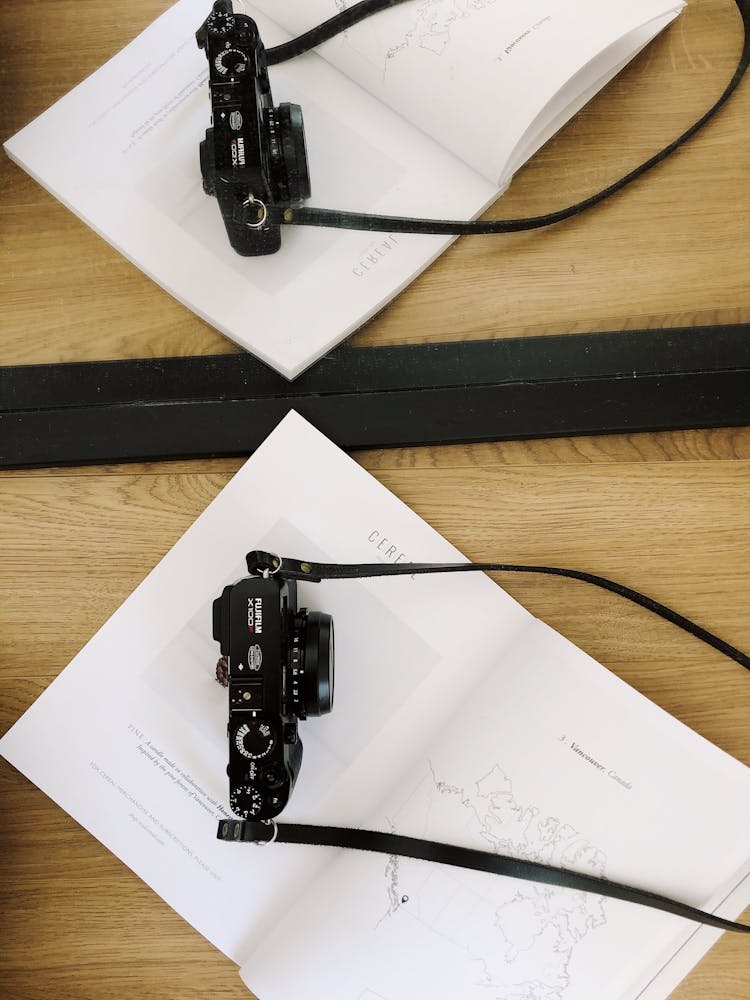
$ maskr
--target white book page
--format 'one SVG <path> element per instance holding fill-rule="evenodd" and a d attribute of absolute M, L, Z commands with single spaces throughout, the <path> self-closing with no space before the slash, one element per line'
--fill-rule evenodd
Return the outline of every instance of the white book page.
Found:
<path fill-rule="evenodd" d="M 193 37 L 209 10 L 208 0 L 180 0 L 119 54 L 6 143 L 6 152 L 83 220 L 182 303 L 285 376 L 292 379 L 379 310 L 452 242 L 445 238 L 286 227 L 278 254 L 247 259 L 236 254 L 229 244 L 217 201 L 203 193 L 198 150 L 210 121 L 206 59 Z M 314 204 L 361 211 L 463 218 L 473 218 L 498 195 L 498 189 L 313 54 L 272 69 L 272 90 L 275 104 L 288 100 L 303 105 Z M 269 46 L 287 38 L 275 24 L 250 7 Z"/>
<path fill-rule="evenodd" d="M 461 554 L 353 461 L 293 412 L 284 420 L 148 577 L 0 742 L 2 754 L 121 859 L 205 937 L 239 963 L 294 902 L 302 886 L 331 860 L 332 853 L 310 848 L 268 852 L 216 840 L 217 823 L 228 810 L 227 692 L 214 679 L 218 645 L 212 638 L 211 604 L 225 585 L 244 575 L 244 553 L 264 547 L 294 558 L 337 562 L 461 560 Z M 360 823 L 400 774 L 402 761 L 413 757 L 459 687 L 471 689 L 491 658 L 531 616 L 483 574 L 464 575 L 457 590 L 447 577 L 300 584 L 299 605 L 333 614 L 336 652 L 335 706 L 331 714 L 299 724 L 304 753 L 299 779 L 283 816 L 294 821 Z M 448 602 L 452 615 L 467 624 L 467 636 L 437 625 Z"/>
<path fill-rule="evenodd" d="M 678 0 L 435 0 L 415 0 L 376 14 L 320 47 L 322 57 L 487 178 L 503 187 L 511 172 L 508 166 L 529 124 L 545 116 L 545 108 L 574 76 L 581 94 L 605 74 L 603 69 L 589 66 L 635 30 L 656 19 L 660 30 L 685 6 Z M 300 33 L 350 5 L 339 0 L 257 0 L 257 5 L 295 34 Z M 612 52 L 612 66 L 623 61 Z M 638 47 L 635 42 L 628 56 L 634 55 Z"/>
<path fill-rule="evenodd" d="M 625 882 L 736 918 L 750 899 L 750 770 L 663 712 L 548 627 L 532 619 L 477 684 L 457 695 L 451 720 L 441 720 L 415 760 L 406 762 L 398 786 L 371 811 L 370 826 L 407 835 L 492 851 Z M 259 1000 L 410 1000 L 417 995 L 442 1000 L 510 1000 L 627 1000 L 664 998 L 718 935 L 684 919 L 600 896 L 407 859 L 344 851 L 263 941 L 240 973 Z"/>
<path fill-rule="evenodd" d="M 506 169 L 508 183 L 514 172 L 518 169 L 615 76 L 639 52 L 668 24 L 674 19 L 674 13 L 670 12 L 662 18 L 657 18 L 625 36 L 598 56 L 563 87 L 548 104 L 540 116 L 531 124 L 516 146 Z"/>

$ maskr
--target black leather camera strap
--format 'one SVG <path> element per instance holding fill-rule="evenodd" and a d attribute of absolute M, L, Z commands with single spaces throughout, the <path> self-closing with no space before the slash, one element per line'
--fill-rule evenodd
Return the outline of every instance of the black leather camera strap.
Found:
<path fill-rule="evenodd" d="M 750 933 L 750 926 L 726 919 L 652 892 L 605 879 L 509 856 L 379 831 L 318 825 L 277 823 L 273 821 L 226 819 L 218 823 L 217 839 L 233 842 L 302 844 L 352 849 L 413 858 L 597 894 L 650 907 L 723 930 Z M 555 567 L 493 563 L 423 563 L 325 564 L 296 560 L 263 551 L 252 551 L 245 557 L 250 575 L 280 575 L 288 579 L 311 581 L 357 579 L 387 576 L 476 571 L 542 573 L 576 579 L 613 592 L 657 614 L 705 642 L 746 668 L 750 670 L 750 656 L 670 608 L 630 588 L 598 575 Z"/>
<path fill-rule="evenodd" d="M 692 125 L 660 151 L 601 191 L 575 204 L 559 210 L 534 217 L 484 221 L 477 222 L 375 215 L 304 206 L 298 207 L 266 206 L 269 224 L 324 227 L 379 232 L 453 236 L 501 234 L 540 228 L 564 221 L 603 201 L 643 175 L 694 136 L 723 106 L 740 83 L 750 62 L 750 0 L 734 0 L 741 17 L 743 26 L 743 45 L 737 68 L 719 99 Z M 305 52 L 372 14 L 400 4 L 406 0 L 366 0 L 349 8 L 291 42 L 267 50 L 268 65 L 273 65 Z"/>
<path fill-rule="evenodd" d="M 696 623 L 663 604 L 629 587 L 601 576 L 582 571 L 557 567 L 482 562 L 450 563 L 385 563 L 363 564 L 323 564 L 296 560 L 266 552 L 252 551 L 246 557 L 249 574 L 254 575 L 265 573 L 280 573 L 284 578 L 310 581 L 356 579 L 401 575 L 406 576 L 452 572 L 469 572 L 474 571 L 528 573 L 560 576 L 584 582 L 612 592 L 656 614 L 716 649 L 750 671 L 750 656 Z"/>
<path fill-rule="evenodd" d="M 652 892 L 604 879 L 504 855 L 379 831 L 317 825 L 276 823 L 232 819 L 219 822 L 217 838 L 230 842 L 299 844 L 343 848 L 394 855 L 486 872 L 538 883 L 587 892 L 642 905 L 724 930 L 750 933 L 750 926 L 724 918 Z"/>
<path fill-rule="evenodd" d="M 309 51 L 376 13 L 412 0 L 361 0 L 299 36 L 286 43 L 266 49 L 267 66 L 273 66 Z"/>

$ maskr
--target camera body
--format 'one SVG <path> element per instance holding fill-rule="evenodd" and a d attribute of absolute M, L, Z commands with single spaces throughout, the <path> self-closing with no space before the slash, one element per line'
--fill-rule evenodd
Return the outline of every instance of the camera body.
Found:
<path fill-rule="evenodd" d="M 235 814 L 245 819 L 268 820 L 278 815 L 287 803 L 300 770 L 303 749 L 298 730 L 298 720 L 331 711 L 333 700 L 333 622 L 331 616 L 297 607 L 296 582 L 276 575 L 249 576 L 226 588 L 213 604 L 213 634 L 226 661 L 229 701 L 228 731 L 230 807 Z"/>
<path fill-rule="evenodd" d="M 280 226 L 268 222 L 267 207 L 297 205 L 311 194 L 301 108 L 295 104 L 284 103 L 274 108 L 268 74 L 265 50 L 255 22 L 248 16 L 234 13 L 231 0 L 216 0 L 208 17 L 196 34 L 197 45 L 205 51 L 209 65 L 209 87 L 213 122 L 200 146 L 200 163 L 204 190 L 217 198 L 231 245 L 242 256 L 274 254 L 281 246 Z"/>

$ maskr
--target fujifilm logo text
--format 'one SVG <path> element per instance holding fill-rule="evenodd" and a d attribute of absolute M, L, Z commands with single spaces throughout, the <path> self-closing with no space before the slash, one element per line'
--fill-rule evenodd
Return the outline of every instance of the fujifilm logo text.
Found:
<path fill-rule="evenodd" d="M 236 140 L 232 140 L 231 145 L 231 154 L 233 167 L 241 166 L 245 166 L 245 161 L 244 138 L 239 136 Z"/>
<path fill-rule="evenodd" d="M 262 634 L 262 621 L 263 617 L 262 602 L 262 598 L 258 597 L 254 598 L 248 598 L 247 617 L 248 631 L 258 635 Z"/>

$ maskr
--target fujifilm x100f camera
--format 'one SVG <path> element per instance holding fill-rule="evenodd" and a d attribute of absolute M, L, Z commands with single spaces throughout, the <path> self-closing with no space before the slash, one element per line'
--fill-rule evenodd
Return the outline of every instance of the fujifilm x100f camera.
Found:
<path fill-rule="evenodd" d="M 213 605 L 213 637 L 219 642 L 223 659 L 218 662 L 223 684 L 228 681 L 229 701 L 229 781 L 231 810 L 241 818 L 267 821 L 278 815 L 287 803 L 300 769 L 303 748 L 298 732 L 298 720 L 326 713 L 332 709 L 334 685 L 333 622 L 330 615 L 297 608 L 296 582 L 270 573 L 263 576 L 249 576 L 225 588 Z"/>
<path fill-rule="evenodd" d="M 301 108 L 286 102 L 274 108 L 268 75 L 265 51 L 255 22 L 247 16 L 234 13 L 231 0 L 216 0 L 210 14 L 196 34 L 198 46 L 206 52 L 209 65 L 209 85 L 213 122 L 200 146 L 200 161 L 204 190 L 217 198 L 232 247 L 243 257 L 275 253 L 281 245 L 280 226 L 268 223 L 267 207 L 297 205 L 311 194 Z"/>

